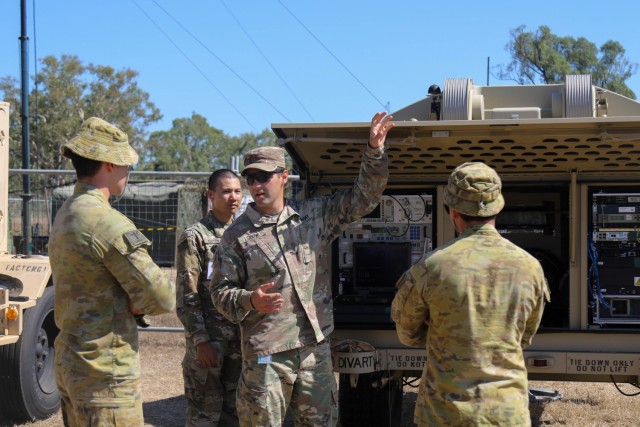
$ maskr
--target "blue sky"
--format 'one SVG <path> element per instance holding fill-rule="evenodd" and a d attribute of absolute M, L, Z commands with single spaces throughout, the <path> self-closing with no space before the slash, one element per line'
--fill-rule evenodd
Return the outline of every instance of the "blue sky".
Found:
<path fill-rule="evenodd" d="M 471 77 L 478 86 L 487 84 L 487 57 L 491 65 L 506 64 L 510 58 L 505 49 L 511 30 L 522 24 L 532 31 L 545 24 L 558 36 L 584 37 L 599 46 L 609 40 L 619 41 L 625 48 L 627 59 L 640 64 L 640 39 L 637 28 L 624 16 L 637 17 L 640 10 L 638 0 L 599 1 L 541 0 L 534 2 L 421 1 L 333 0 L 315 1 L 295 0 L 185 0 L 83 0 L 44 1 L 27 0 L 30 74 L 34 73 L 34 53 L 40 58 L 49 55 L 75 54 L 86 64 L 108 65 L 118 69 L 131 68 L 139 73 L 138 82 L 165 117 L 149 130 L 169 130 L 173 119 L 191 116 L 192 111 L 205 116 L 210 124 L 231 135 L 260 131 L 273 123 L 369 121 L 375 111 L 397 110 L 424 97 L 431 83 L 443 86 L 445 77 Z M 20 77 L 20 0 L 3 0 L 0 22 L 0 76 Z M 640 75 L 626 82 L 640 98 Z M 513 84 L 490 78 L 490 85 Z M 604 11 L 613 5 L 612 14 Z"/>

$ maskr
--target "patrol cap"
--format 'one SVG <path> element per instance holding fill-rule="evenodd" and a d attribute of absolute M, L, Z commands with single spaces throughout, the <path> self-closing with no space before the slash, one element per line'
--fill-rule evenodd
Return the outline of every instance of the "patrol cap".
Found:
<path fill-rule="evenodd" d="M 91 117 L 83 122 L 80 130 L 77 135 L 71 139 L 62 146 L 62 153 L 65 157 L 69 157 L 69 152 L 72 152 L 82 157 L 89 159 L 106 162 L 121 166 L 129 166 L 138 162 L 138 155 L 135 151 L 129 144 L 127 134 L 122 131 L 113 125 L 97 117 Z"/>
<path fill-rule="evenodd" d="M 489 217 L 498 214 L 503 208 L 505 203 L 501 191 L 501 180 L 495 170 L 481 162 L 467 162 L 457 167 L 451 174 L 444 192 L 444 201 L 446 206 L 468 216 L 483 217 Z"/>
<path fill-rule="evenodd" d="M 269 146 L 267 147 L 260 147 L 252 149 L 246 152 L 243 159 L 243 163 L 244 167 L 241 173 L 244 176 L 247 169 L 254 168 L 268 172 L 272 172 L 279 168 L 286 169 L 285 156 L 285 150 L 279 147 Z"/>

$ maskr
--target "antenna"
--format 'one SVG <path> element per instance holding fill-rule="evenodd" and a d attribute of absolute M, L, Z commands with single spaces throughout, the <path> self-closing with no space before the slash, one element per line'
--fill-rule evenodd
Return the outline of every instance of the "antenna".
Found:
<path fill-rule="evenodd" d="M 489 80 L 490 76 L 490 57 L 487 57 L 487 72 L 486 81 L 487 81 L 486 85 L 489 86 L 490 84 Z"/>
<path fill-rule="evenodd" d="M 28 63 L 27 11 L 26 0 L 21 0 L 21 33 L 19 38 L 21 43 L 21 113 L 22 139 L 22 159 L 23 169 L 30 169 L 30 149 L 29 126 L 29 86 Z M 23 236 L 23 252 L 29 256 L 32 252 L 31 244 L 30 217 L 31 182 L 29 174 L 23 174 L 23 194 L 22 194 L 23 218 L 22 230 Z"/>

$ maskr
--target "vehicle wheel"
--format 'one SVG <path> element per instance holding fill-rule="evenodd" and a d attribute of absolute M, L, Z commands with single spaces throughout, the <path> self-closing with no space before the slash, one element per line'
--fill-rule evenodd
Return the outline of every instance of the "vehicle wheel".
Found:
<path fill-rule="evenodd" d="M 387 385 L 381 388 L 374 385 L 380 382 L 379 374 L 373 373 L 369 374 L 359 374 L 356 387 L 352 388 L 350 382 L 350 374 L 339 374 L 339 409 L 340 425 L 344 427 L 355 427 L 359 426 L 376 427 L 396 427 L 401 425 L 403 391 L 402 390 L 402 380 L 389 381 Z"/>
<path fill-rule="evenodd" d="M 26 310 L 24 319 L 22 336 L 15 344 L 0 346 L 0 403 L 3 415 L 16 422 L 23 422 L 46 418 L 56 412 L 60 406 L 60 394 L 56 385 L 54 370 L 54 341 L 59 331 L 55 325 L 54 318 L 54 293 L 52 287 L 47 287 L 35 306 Z"/>

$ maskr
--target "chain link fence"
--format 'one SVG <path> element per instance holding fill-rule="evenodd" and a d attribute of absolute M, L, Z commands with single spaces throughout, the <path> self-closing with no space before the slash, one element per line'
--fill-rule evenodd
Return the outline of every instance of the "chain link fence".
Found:
<path fill-rule="evenodd" d="M 210 172 L 162 172 L 132 171 L 125 192 L 120 196 L 112 197 L 110 201 L 112 206 L 132 220 L 138 229 L 152 242 L 151 255 L 155 262 L 162 266 L 174 266 L 176 239 L 184 228 L 200 219 L 207 208 L 206 187 Z M 28 253 L 24 245 L 30 245 L 31 253 L 46 255 L 50 228 L 58 211 L 66 199 L 72 195 L 75 182 L 75 171 L 43 170 L 10 170 L 9 178 L 8 239 L 10 253 Z M 21 188 L 23 174 L 31 174 L 31 194 L 25 196 L 20 190 L 10 190 Z M 28 200 L 28 217 L 30 236 L 25 240 L 23 229 L 25 199 Z"/>

